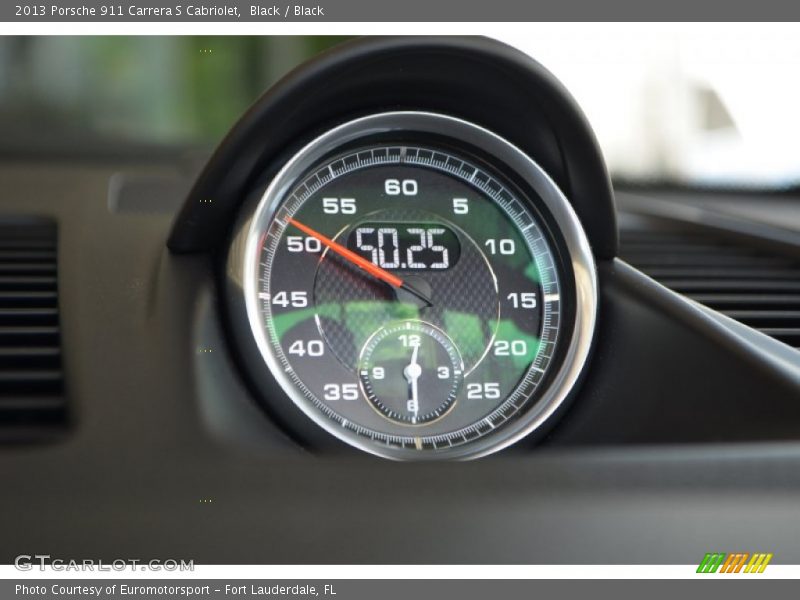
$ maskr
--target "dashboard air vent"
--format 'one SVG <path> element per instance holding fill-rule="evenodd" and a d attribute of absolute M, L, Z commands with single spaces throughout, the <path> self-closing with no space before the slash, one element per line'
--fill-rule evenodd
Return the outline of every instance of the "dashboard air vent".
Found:
<path fill-rule="evenodd" d="M 800 259 L 758 245 L 755 241 L 704 230 L 664 228 L 657 225 L 658 219 L 621 218 L 620 255 L 622 259 L 671 289 L 796 348 L 800 348 Z"/>
<path fill-rule="evenodd" d="M 22 429 L 56 425 L 64 421 L 65 405 L 61 359 L 57 289 L 57 232 L 55 224 L 49 221 L 25 219 L 2 219 L 0 223 L 0 437 L 16 437 L 13 432 Z"/>

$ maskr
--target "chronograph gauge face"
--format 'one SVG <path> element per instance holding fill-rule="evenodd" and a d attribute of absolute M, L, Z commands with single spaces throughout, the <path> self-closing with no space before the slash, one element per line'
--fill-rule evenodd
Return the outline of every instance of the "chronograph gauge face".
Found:
<path fill-rule="evenodd" d="M 544 172 L 514 146 L 478 126 L 448 116 L 415 112 L 374 114 L 345 124 L 322 135 L 295 155 L 269 184 L 248 226 L 243 278 L 248 321 L 264 365 L 297 409 L 330 433 L 353 446 L 384 457 L 400 459 L 465 458 L 485 455 L 508 445 L 537 429 L 556 411 L 578 379 L 590 346 L 596 308 L 594 268 L 583 232 L 566 199 Z"/>

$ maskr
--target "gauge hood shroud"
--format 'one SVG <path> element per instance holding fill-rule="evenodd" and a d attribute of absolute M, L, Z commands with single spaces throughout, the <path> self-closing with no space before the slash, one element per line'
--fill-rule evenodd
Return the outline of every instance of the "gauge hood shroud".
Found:
<path fill-rule="evenodd" d="M 567 196 L 583 225 L 596 259 L 612 258 L 616 254 L 617 236 L 612 190 L 599 147 L 587 121 L 567 91 L 546 69 L 523 53 L 487 38 L 435 37 L 390 37 L 362 39 L 341 45 L 294 70 L 260 98 L 226 136 L 198 178 L 174 224 L 168 246 L 176 253 L 211 251 L 225 239 L 241 202 L 252 187 L 287 157 L 286 152 L 338 124 L 358 116 L 389 110 L 418 110 L 438 112 L 472 121 L 508 139 L 541 165 Z"/>

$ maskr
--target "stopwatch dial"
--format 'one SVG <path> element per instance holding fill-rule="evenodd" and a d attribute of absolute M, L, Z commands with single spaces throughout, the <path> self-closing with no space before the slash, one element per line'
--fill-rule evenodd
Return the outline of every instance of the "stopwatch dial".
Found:
<path fill-rule="evenodd" d="M 454 406 L 463 378 L 463 364 L 460 354 L 449 337 L 436 327 L 420 321 L 406 320 L 381 328 L 369 338 L 361 353 L 359 371 L 362 390 L 367 400 L 381 415 L 393 421 L 415 425 L 427 423 L 442 417 Z"/>

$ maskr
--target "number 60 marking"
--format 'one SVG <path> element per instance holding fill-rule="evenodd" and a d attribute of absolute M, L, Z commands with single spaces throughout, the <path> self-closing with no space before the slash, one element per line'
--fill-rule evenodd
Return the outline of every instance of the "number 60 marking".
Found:
<path fill-rule="evenodd" d="M 385 182 L 385 194 L 392 196 L 402 195 L 409 196 L 415 196 L 418 192 L 418 185 L 416 180 L 412 179 L 406 179 L 402 180 L 394 179 L 387 179 Z"/>

